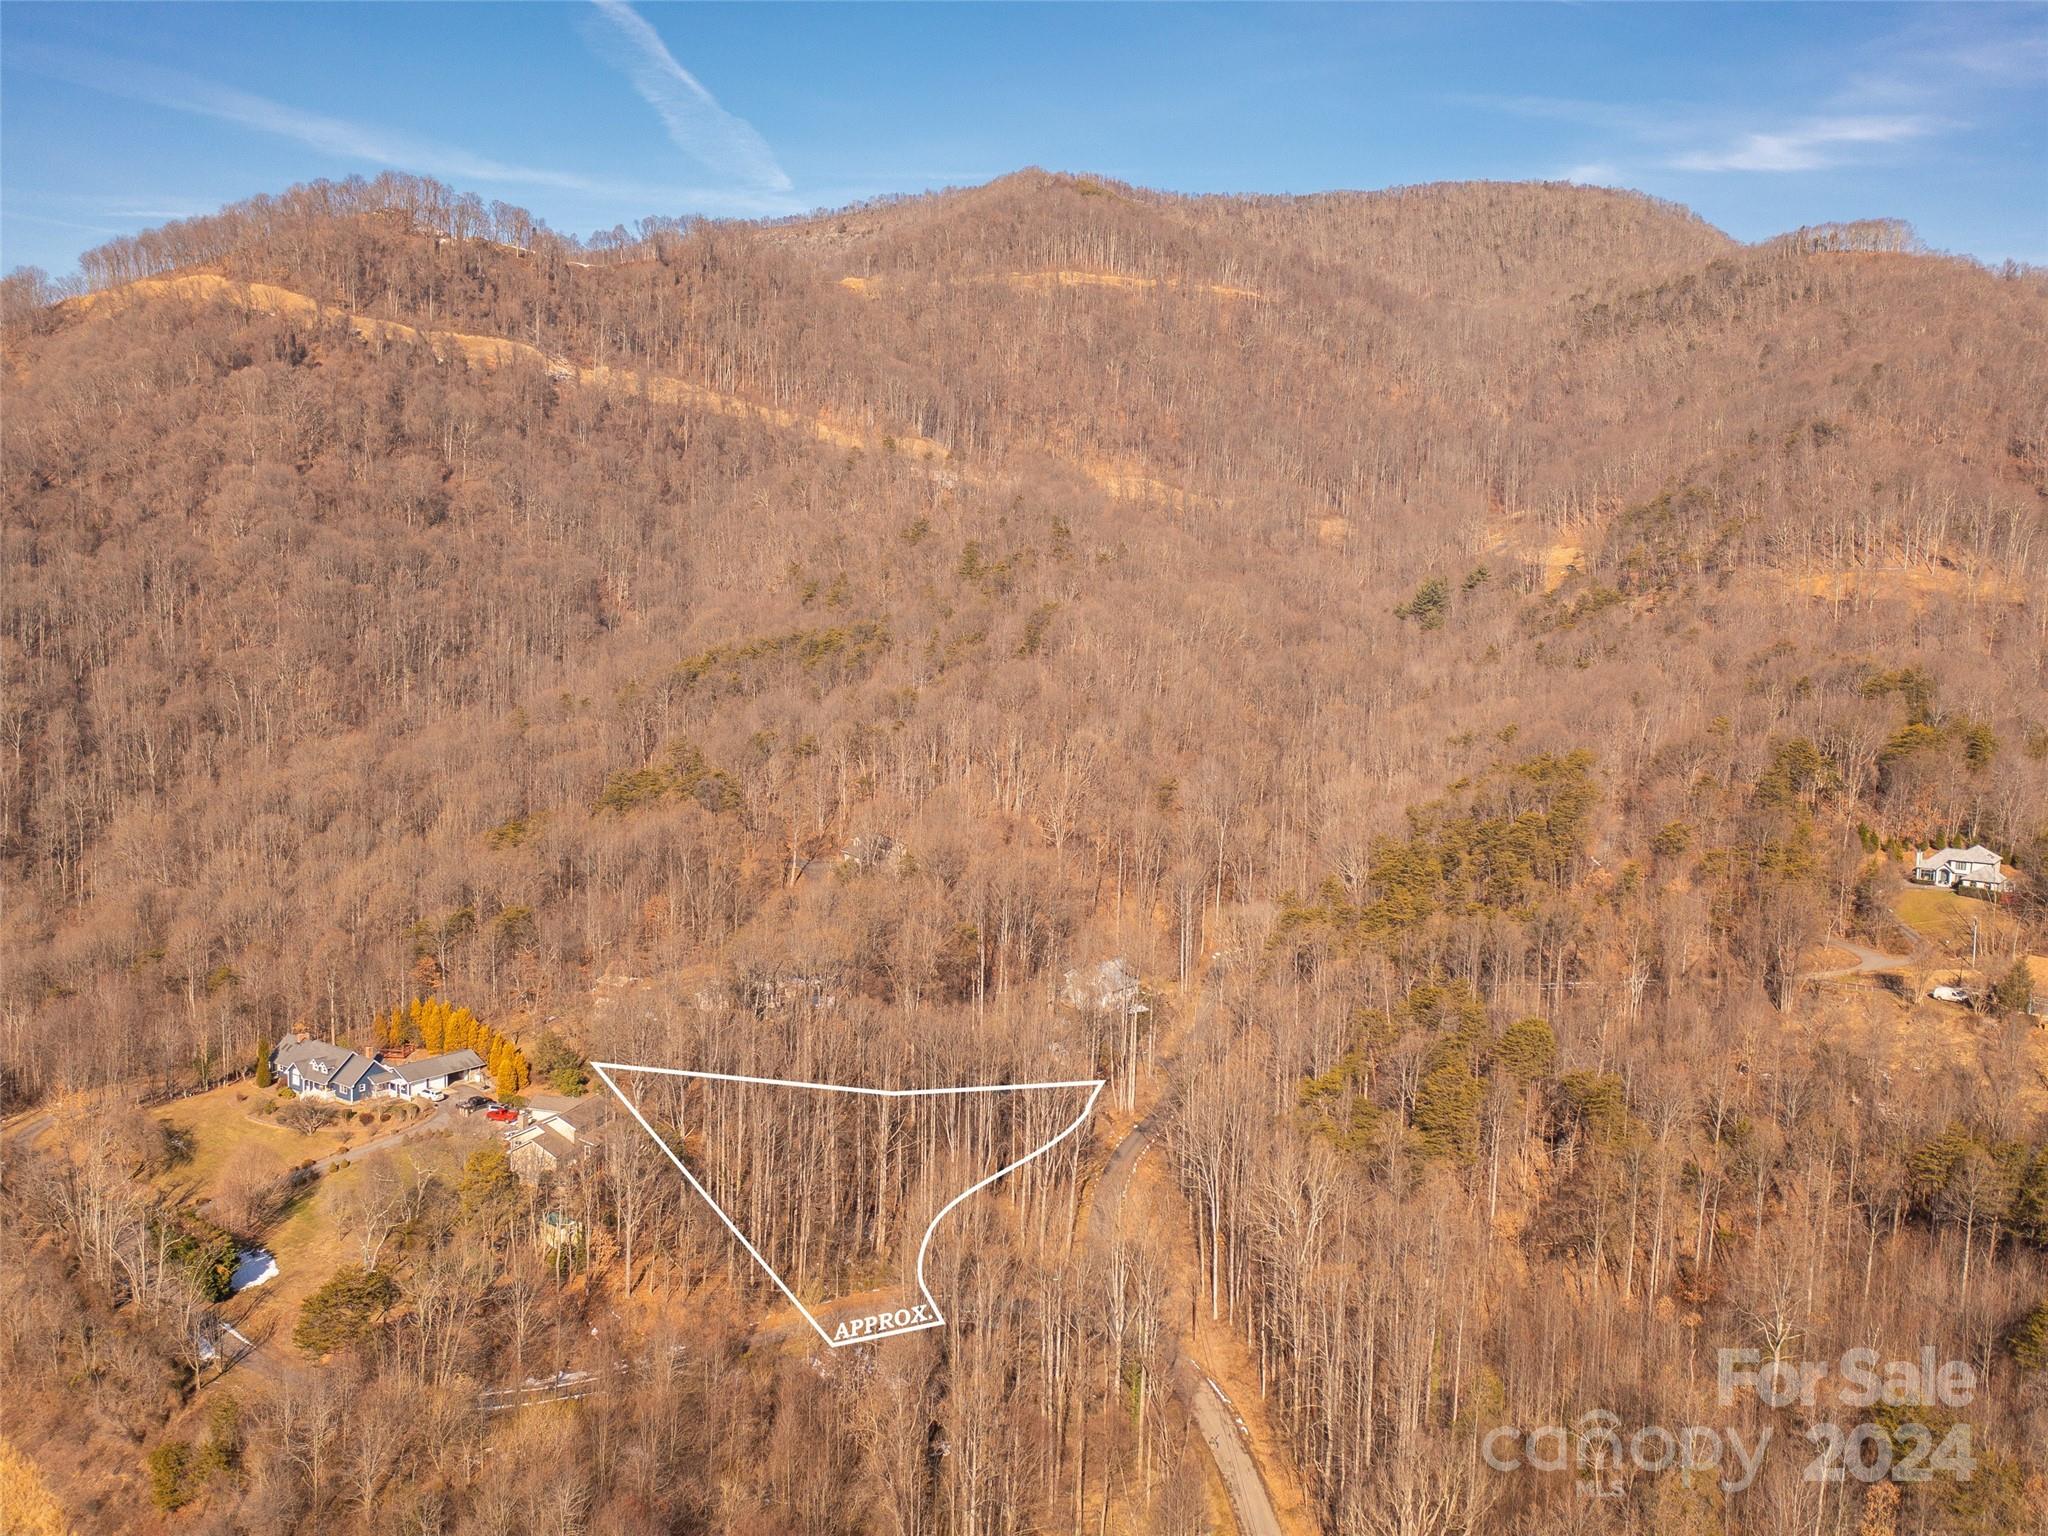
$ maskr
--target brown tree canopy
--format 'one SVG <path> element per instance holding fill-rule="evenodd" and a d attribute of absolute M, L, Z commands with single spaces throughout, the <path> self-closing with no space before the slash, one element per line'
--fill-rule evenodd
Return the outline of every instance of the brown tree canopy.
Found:
<path fill-rule="evenodd" d="M 459 1529 L 504 1529 L 483 1475 L 371 1433 L 431 1404 L 447 1446 L 485 1444 L 464 1406 L 616 1303 L 720 1292 L 684 1370 L 641 1371 L 617 1400 L 498 1441 L 580 1468 L 557 1529 L 1031 1530 L 1097 1516 L 1198 1530 L 1204 1456 L 1172 1363 L 1190 1294 L 1257 1384 L 1310 1518 L 1348 1534 L 1451 1486 L 1451 1529 L 1552 1530 L 1550 1493 L 1468 1479 L 1474 1415 L 1532 1425 L 1592 1400 L 1673 1419 L 1704 1411 L 1693 1361 L 1796 1323 L 1818 1347 L 1927 1337 L 1996 1366 L 1982 1424 L 1995 1456 L 1977 1505 L 1908 1491 L 1912 1529 L 1998 1529 L 2006 1491 L 2040 1479 L 2040 1394 L 1998 1344 L 2041 1296 L 2048 1152 L 2024 1025 L 1906 1077 L 1873 992 L 1815 993 L 1815 946 L 1834 936 L 1892 949 L 1903 847 L 1986 843 L 2020 883 L 1991 931 L 2001 969 L 2048 941 L 2048 278 L 1926 254 L 1893 223 L 1819 227 L 1750 247 L 1655 199 L 1570 186 L 1465 184 L 1301 198 L 1190 198 L 1032 170 L 983 187 L 767 224 L 658 220 L 579 244 L 515 209 L 403 175 L 293 188 L 91 252 L 79 293 L 18 273 L 4 295 L 5 751 L 0 757 L 0 1107 L 28 1111 L 78 1091 L 125 1103 L 231 1079 L 293 1029 L 363 1043 L 394 998 L 450 998 L 534 1054 L 724 1060 L 883 1081 L 1096 1074 L 1162 1138 L 1155 1236 L 1063 1268 L 1114 1134 L 1098 1127 L 1043 1181 L 974 1211 L 943 1264 L 989 1328 L 890 1355 L 878 1384 L 747 1355 L 735 1317 L 769 1302 L 644 1148 L 615 1147 L 531 1201 L 492 1168 L 377 1173 L 376 1293 L 395 1321 L 349 1362 L 298 1366 L 252 1424 L 247 1509 L 217 1481 L 217 1508 L 388 1530 L 431 1495 Z M 180 1298 L 137 1154 L 104 1129 L 87 1223 L 53 1165 L 13 1195 L 54 1246 L 16 1259 L 37 1317 L 149 1320 L 107 1381 L 106 1433 L 144 1436 Z M 766 1208 L 835 1183 L 857 1127 L 750 1175 Z M 1831 1528 L 1789 1468 L 1736 1529 Z M 365 1385 L 350 1467 L 312 1452 L 344 1370 Z M 573 1291 L 537 1224 L 572 1208 L 596 1241 Z M 852 1197 L 773 1239 L 791 1252 L 873 1220 Z M 1637 1489 L 1613 1530 L 1699 1528 Z M 1142 982 L 1142 1008 L 1089 990 L 1112 957 Z M 287 1193 L 245 1178 L 232 1216 L 257 1226 Z"/>

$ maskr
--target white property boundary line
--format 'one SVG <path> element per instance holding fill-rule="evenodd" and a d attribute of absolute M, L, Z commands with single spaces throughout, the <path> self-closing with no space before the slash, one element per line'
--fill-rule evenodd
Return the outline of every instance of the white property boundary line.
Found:
<path fill-rule="evenodd" d="M 925 1256 L 937 1226 L 956 1205 L 1058 1145 L 1087 1121 L 1106 1079 L 1070 1080 L 941 1088 L 883 1089 L 610 1062 L 591 1062 L 592 1067 L 694 1189 L 828 1346 L 836 1348 L 941 1326 L 946 1320 L 924 1277 Z M 846 1339 L 833 1338 L 639 1110 L 613 1078 L 612 1072 L 649 1074 L 713 1081 L 817 1090 L 885 1098 L 931 1097 L 966 1094 L 1089 1088 L 1089 1098 L 1075 1119 L 1050 1140 L 965 1189 L 942 1207 L 929 1224 L 919 1247 L 916 1268 L 918 1286 L 932 1311 L 932 1319 Z"/>

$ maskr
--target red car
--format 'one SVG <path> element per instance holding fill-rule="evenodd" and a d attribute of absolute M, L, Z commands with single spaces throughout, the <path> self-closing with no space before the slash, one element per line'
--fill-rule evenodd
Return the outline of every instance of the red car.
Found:
<path fill-rule="evenodd" d="M 486 1118 L 491 1121 L 503 1123 L 513 1123 L 519 1119 L 519 1113 L 515 1110 L 504 1108 L 496 1108 L 486 1112 Z"/>

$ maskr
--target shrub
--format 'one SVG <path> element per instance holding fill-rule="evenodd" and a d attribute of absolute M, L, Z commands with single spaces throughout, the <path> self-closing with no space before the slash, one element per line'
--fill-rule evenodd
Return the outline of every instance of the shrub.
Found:
<path fill-rule="evenodd" d="M 273 1148 L 251 1142 L 235 1147 L 214 1179 L 210 1213 L 222 1226 L 246 1236 L 255 1234 L 275 1218 L 288 1192 L 287 1183 L 288 1168 Z"/>
<path fill-rule="evenodd" d="M 191 1449 L 185 1441 L 166 1440 L 153 1449 L 146 1458 L 153 1501 L 160 1510 L 172 1512 L 191 1500 L 193 1494 L 187 1483 Z"/>
<path fill-rule="evenodd" d="M 1991 1002 L 1997 1011 L 2008 1013 L 2025 1012 L 2032 1002 L 2034 987 L 2032 974 L 2027 960 L 2023 957 L 2016 960 L 1994 985 L 1991 992 Z"/>
<path fill-rule="evenodd" d="M 234 1238 L 219 1225 L 193 1212 L 178 1212 L 166 1218 L 160 1231 L 167 1258 L 184 1269 L 204 1300 L 211 1302 L 223 1301 L 230 1293 L 232 1279 L 239 1260 L 239 1248 Z"/>
<path fill-rule="evenodd" d="M 535 1077 L 546 1079 L 557 1092 L 578 1096 L 590 1086 L 586 1061 L 552 1030 L 543 1029 L 534 1040 L 530 1054 L 531 1069 Z"/>
<path fill-rule="evenodd" d="M 1514 1078 L 1526 1084 L 1548 1075 L 1555 1051 L 1555 1040 L 1551 1025 L 1541 1017 L 1532 1016 L 1521 1019 L 1507 1028 L 1495 1044 L 1494 1057 Z"/>
<path fill-rule="evenodd" d="M 1612 1148 L 1627 1138 L 1628 1114 L 1624 1089 L 1620 1077 L 1610 1073 L 1575 1072 L 1566 1075 L 1560 1082 L 1561 1097 L 1567 1114 L 1582 1124 L 1596 1144 Z"/>
<path fill-rule="evenodd" d="M 1477 1153 L 1481 1109 L 1485 1094 L 1484 1085 L 1461 1060 L 1450 1060 L 1426 1074 L 1417 1089 L 1411 1119 L 1417 1134 L 1418 1150 L 1427 1157 L 1469 1162 Z"/>
<path fill-rule="evenodd" d="M 366 1336 L 398 1297 L 396 1281 L 382 1269 L 365 1270 L 356 1266 L 345 1266 L 304 1301 L 293 1336 L 295 1345 L 310 1355 L 323 1355 L 349 1346 Z"/>
<path fill-rule="evenodd" d="M 230 1394 L 222 1394 L 215 1399 L 208 1413 L 208 1435 L 198 1454 L 196 1469 L 201 1476 L 232 1472 L 239 1467 L 242 1448 L 241 1410 L 238 1400 Z"/>
<path fill-rule="evenodd" d="M 285 1106 L 278 1114 L 279 1123 L 302 1135 L 309 1135 L 321 1129 L 330 1123 L 332 1112 L 326 1107 L 310 1099 L 301 1099 Z"/>
<path fill-rule="evenodd" d="M 1416 620 L 1425 631 L 1443 627 L 1450 605 L 1450 585 L 1443 577 L 1431 577 L 1423 582 L 1406 602 L 1396 607 L 1394 611 L 1397 617 Z"/>
<path fill-rule="evenodd" d="M 2048 1300 L 2042 1300 L 2022 1317 L 2008 1337 L 2008 1350 L 2015 1362 L 2025 1371 L 2040 1372 L 2048 1368 Z"/>

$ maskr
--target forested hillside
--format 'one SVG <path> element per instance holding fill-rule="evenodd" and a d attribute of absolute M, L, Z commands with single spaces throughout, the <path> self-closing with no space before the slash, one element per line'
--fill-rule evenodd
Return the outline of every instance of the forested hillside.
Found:
<path fill-rule="evenodd" d="M 91 252 L 80 291 L 6 279 L 0 1101 L 9 1121 L 6 1396 L 37 1408 L 6 1426 L 80 1530 L 1009 1532 L 1230 1530 L 1231 1506 L 1173 1375 L 1183 1356 L 1234 1385 L 1281 1518 L 1311 1532 L 2019 1531 L 2048 1502 L 2048 1053 L 2019 978 L 2048 939 L 2048 277 L 1921 253 L 1895 224 L 1830 227 L 1746 247 L 1673 205 L 1575 186 L 1467 184 L 1304 198 L 1186 198 L 1030 171 L 983 187 L 765 225 L 664 221 L 576 243 L 515 210 L 404 177 L 296 188 Z M 289 1034 L 381 1046 L 392 999 L 439 995 L 471 1009 L 570 1086 L 583 1059 L 636 1059 L 891 1085 L 1107 1076 L 1103 1110 L 1061 1164 L 960 1210 L 938 1244 L 954 1326 L 815 1363 L 750 1331 L 776 1302 L 641 1138 L 528 1190 L 482 1153 L 331 1188 L 280 1163 L 236 1206 L 154 1107 L 192 1090 L 243 1094 L 255 1056 Z M 1809 1483 L 1810 1444 L 1789 1416 L 1753 1488 L 1637 1472 L 1610 1498 L 1478 1461 L 1482 1433 L 1612 1411 L 1628 1425 L 1772 1421 L 1715 1403 L 1715 1350 L 1916 1352 L 1978 1367 L 1973 1478 Z M 379 1177 L 406 1188 L 386 1242 L 348 1258 L 379 1321 L 224 1372 L 194 1354 L 193 1230 L 259 1242 Z M 792 1121 L 748 1175 L 762 1210 L 837 1184 L 851 1143 Z M 2016 882 L 2009 902 L 1930 904 L 1904 881 L 1911 848 L 1990 847 Z M 1107 1246 L 1077 1236 L 1123 1135 L 1159 1133 Z M 618 1369 L 617 1390 L 508 1415 L 477 1395 L 529 1376 Z M 862 1239 L 875 1215 L 850 1198 L 783 1245 Z M 1117 956 L 1143 981 L 1143 1013 L 1072 984 Z M 1923 982 L 1948 963 L 1979 1007 L 1930 1004 Z M 1898 987 L 1859 974 L 1845 942 L 1901 958 Z M 540 1242 L 542 1218 L 575 1211 L 575 1262 Z"/>

